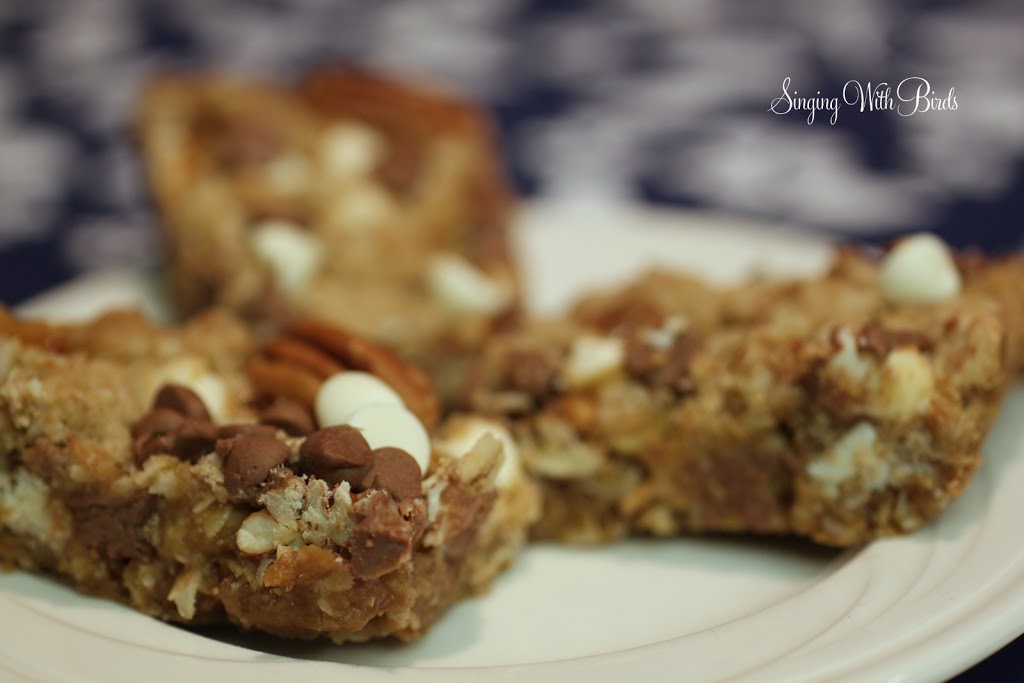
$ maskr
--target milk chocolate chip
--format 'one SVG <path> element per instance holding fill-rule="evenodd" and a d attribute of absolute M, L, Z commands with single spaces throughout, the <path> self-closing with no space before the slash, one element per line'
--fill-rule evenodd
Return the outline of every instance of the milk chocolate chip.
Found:
<path fill-rule="evenodd" d="M 186 419 L 178 413 L 164 408 L 159 408 L 144 415 L 132 428 L 132 452 L 136 460 L 140 464 L 152 455 L 169 452 L 173 441 L 171 433 L 181 425 Z"/>
<path fill-rule="evenodd" d="M 172 439 L 171 447 L 167 452 L 183 460 L 194 461 L 213 450 L 217 437 L 216 428 L 209 422 L 197 420 L 186 420 L 170 435 Z"/>
<path fill-rule="evenodd" d="M 158 407 L 142 417 L 132 428 L 132 449 L 137 462 L 141 464 L 150 456 L 158 454 L 171 454 L 181 459 L 193 461 L 212 450 L 217 437 L 216 428 L 210 423 L 205 421 L 189 419 L 168 408 Z"/>
<path fill-rule="evenodd" d="M 187 387 L 175 384 L 167 384 L 161 387 L 154 400 L 154 408 L 166 408 L 177 412 L 186 417 L 197 420 L 210 421 L 211 417 L 201 398 L 193 391 Z"/>
<path fill-rule="evenodd" d="M 235 436 L 242 435 L 256 435 L 273 437 L 276 433 L 276 428 L 270 425 L 250 423 L 234 423 L 217 426 L 217 438 L 220 440 L 229 439 Z"/>
<path fill-rule="evenodd" d="M 271 436 L 251 435 L 241 434 L 229 440 L 225 449 L 223 470 L 225 487 L 229 493 L 234 496 L 265 481 L 272 469 L 284 463 L 290 455 L 290 451 L 286 444 Z"/>
<path fill-rule="evenodd" d="M 297 401 L 286 399 L 279 399 L 260 413 L 259 420 L 262 424 L 269 425 L 280 429 L 293 436 L 304 436 L 309 434 L 317 428 L 311 411 L 304 405 Z"/>
<path fill-rule="evenodd" d="M 163 454 L 170 453 L 173 443 L 173 437 L 169 434 L 151 434 L 138 437 L 132 443 L 133 454 L 137 463 L 141 465 L 152 455 Z"/>
<path fill-rule="evenodd" d="M 419 496 L 422 491 L 420 466 L 412 456 L 402 449 L 390 447 L 382 447 L 373 451 L 373 465 L 363 484 L 364 489 L 376 488 L 385 490 L 397 501 L 405 500 Z"/>
<path fill-rule="evenodd" d="M 151 555 L 153 549 L 147 539 L 143 529 L 153 510 L 155 498 L 142 492 L 124 499 L 116 500 L 95 499 L 89 496 L 73 496 L 66 501 L 72 512 L 73 542 L 94 551 L 107 560 L 112 561 L 134 560 Z"/>
<path fill-rule="evenodd" d="M 372 450 L 360 432 L 347 424 L 325 428 L 311 433 L 300 448 L 300 460 L 304 471 L 333 485 L 347 480 L 354 489 L 360 488 L 365 477 L 369 474 L 373 461 Z"/>
<path fill-rule="evenodd" d="M 412 527 L 400 514 L 396 505 L 382 495 L 372 495 L 367 501 L 368 505 L 364 512 L 365 516 L 353 533 L 346 546 L 351 555 L 353 573 L 358 577 L 365 580 L 375 579 L 398 568 L 411 557 L 412 545 Z"/>
<path fill-rule="evenodd" d="M 542 350 L 517 350 L 509 354 L 505 371 L 512 387 L 533 397 L 539 399 L 546 397 L 552 390 L 559 368 L 559 359 L 556 354 L 549 353 Z"/>
<path fill-rule="evenodd" d="M 154 435 L 170 433 L 181 425 L 185 419 L 180 413 L 166 408 L 157 408 L 144 415 L 132 428 L 131 433 L 133 438 L 143 437 L 147 438 Z"/>
<path fill-rule="evenodd" d="M 403 561 L 408 557 L 410 545 L 408 539 L 400 536 L 396 537 L 385 535 L 372 536 L 361 530 L 357 530 L 353 535 L 350 545 L 353 572 L 360 578 L 366 580 L 375 579 L 400 567 Z"/>

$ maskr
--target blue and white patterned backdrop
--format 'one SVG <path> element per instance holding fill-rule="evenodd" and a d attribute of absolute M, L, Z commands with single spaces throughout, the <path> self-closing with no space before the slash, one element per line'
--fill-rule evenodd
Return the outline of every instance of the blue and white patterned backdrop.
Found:
<path fill-rule="evenodd" d="M 526 0 L 243 1 L 239 0 L 1 0 L 0 5 L 0 300 L 10 304 L 87 269 L 158 262 L 159 242 L 129 132 L 130 113 L 141 84 L 155 71 L 172 67 L 211 67 L 259 77 L 292 75 L 329 58 L 359 61 L 437 82 L 491 106 L 500 123 L 510 171 L 523 192 L 534 196 L 667 202 L 787 221 L 846 235 L 881 237 L 907 229 L 934 229 L 958 244 L 979 244 L 991 250 L 1020 247 L 1024 201 L 1024 3 L 1014 1 L 960 2 L 665 0 L 546 2 Z M 892 109 L 862 112 L 842 94 L 888 82 Z M 995 680 L 1000 672 L 1024 669 L 1024 644 L 1018 644 L 970 680 Z M 929 110 L 896 88 L 903 79 L 928 79 Z"/>
<path fill-rule="evenodd" d="M 858 235 L 879 235 L 907 229 L 935 229 L 958 243 L 978 242 L 992 249 L 1019 246 L 1024 189 L 1024 15 L 1014 0 L 981 3 L 787 0 L 755 3 L 709 0 L 634 0 L 630 2 L 560 2 L 443 0 L 426 2 L 127 0 L 7 0 L 0 4 L 0 298 L 11 302 L 87 268 L 157 261 L 159 246 L 127 125 L 140 85 L 155 71 L 171 66 L 208 66 L 261 77 L 292 74 L 329 57 L 356 60 L 441 83 L 491 106 L 499 117 L 511 170 L 523 192 L 537 195 L 646 200 L 704 206 Z M 791 97 L 841 98 L 847 82 L 896 85 L 905 78 L 926 78 L 939 97 L 954 89 L 957 109 L 921 112 L 865 111 L 841 102 L 834 125 L 824 110 L 808 125 L 809 103 L 791 99 L 769 111 L 788 77 Z"/>

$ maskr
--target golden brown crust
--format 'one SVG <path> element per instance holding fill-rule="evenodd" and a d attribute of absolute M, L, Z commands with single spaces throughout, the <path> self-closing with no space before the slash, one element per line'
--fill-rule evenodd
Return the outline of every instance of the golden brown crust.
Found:
<path fill-rule="evenodd" d="M 90 323 L 52 328 L 6 318 L 0 338 L 0 556 L 7 565 L 57 574 L 85 592 L 122 601 L 158 618 L 192 624 L 228 622 L 288 637 L 326 637 L 338 642 L 390 636 L 408 641 L 421 636 L 455 599 L 486 589 L 493 577 L 513 559 L 535 514 L 536 499 L 525 479 L 505 488 L 495 483 L 502 456 L 494 441 L 471 444 L 459 454 L 435 453 L 425 477 L 408 454 L 395 448 L 366 449 L 373 467 L 357 487 L 344 478 L 328 481 L 314 474 L 303 454 L 307 439 L 259 423 L 245 369 L 256 347 L 236 319 L 213 312 L 177 328 L 161 328 L 134 314 L 117 312 Z M 157 446 L 140 453 L 139 444 L 148 440 Z M 59 353 L 46 340 L 62 338 Z M 174 444 L 192 438 L 188 452 Z"/>
<path fill-rule="evenodd" d="M 962 272 L 963 291 L 942 304 L 892 305 L 880 294 L 878 259 L 847 249 L 824 276 L 807 281 L 757 282 L 716 290 L 684 277 L 656 272 L 619 291 L 584 298 L 567 321 L 540 324 L 497 340 L 486 352 L 468 394 L 475 409 L 505 415 L 529 470 L 542 484 L 545 509 L 537 536 L 580 542 L 604 541 L 632 533 L 743 532 L 803 535 L 821 543 L 844 546 L 915 529 L 939 513 L 963 490 L 980 461 L 980 446 L 1007 386 L 1020 370 L 1021 318 L 1019 298 L 1024 272 L 1020 259 L 989 263 Z M 618 348 L 619 357 L 592 376 L 573 374 L 576 353 L 595 343 Z"/>
<path fill-rule="evenodd" d="M 513 199 L 501 169 L 490 124 L 479 110 L 462 101 L 356 69 L 329 67 L 315 71 L 292 88 L 239 82 L 210 75 L 166 76 L 153 82 L 139 106 L 138 129 L 149 176 L 168 241 L 173 299 L 187 313 L 216 302 L 258 320 L 285 321 L 295 315 L 320 317 L 389 344 L 430 371 L 444 393 L 468 355 L 482 343 L 488 333 L 518 311 L 518 285 L 507 234 Z M 289 226 L 316 245 L 317 262 L 299 284 L 283 285 L 254 242 L 257 231 L 269 221 Z M 503 297 L 476 307 L 453 306 L 437 289 L 436 260 L 456 256 L 489 280 Z"/>

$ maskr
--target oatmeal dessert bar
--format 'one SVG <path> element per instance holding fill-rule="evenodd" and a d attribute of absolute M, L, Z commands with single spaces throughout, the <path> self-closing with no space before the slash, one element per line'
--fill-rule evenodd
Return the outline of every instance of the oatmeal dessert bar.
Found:
<path fill-rule="evenodd" d="M 516 314 L 518 289 L 506 234 L 512 205 L 488 121 L 475 107 L 456 99 L 353 69 L 322 68 L 293 86 L 259 85 L 211 75 L 167 76 L 154 81 L 141 102 L 137 126 L 150 182 L 166 235 L 172 296 L 185 314 L 212 304 L 227 306 L 254 320 L 278 321 L 296 315 L 315 315 L 386 343 L 431 373 L 443 394 L 456 382 L 468 354 L 477 348 L 489 332 Z"/>
<path fill-rule="evenodd" d="M 884 255 L 849 249 L 839 252 L 830 270 L 817 279 L 751 283 L 719 290 L 682 275 L 657 271 L 617 291 L 595 294 L 581 301 L 566 320 L 537 322 L 524 331 L 503 335 L 486 351 L 467 391 L 473 408 L 506 420 L 526 468 L 543 488 L 544 510 L 536 535 L 577 542 L 607 541 L 629 534 L 666 535 L 689 532 L 728 532 L 800 535 L 826 545 L 847 546 L 916 529 L 947 507 L 968 483 L 980 460 L 980 447 L 1006 389 L 1023 366 L 1024 264 L 1020 259 L 988 260 L 974 256 L 955 258 L 939 240 L 925 234 L 904 240 Z"/>
<path fill-rule="evenodd" d="M 458 416 L 437 427 L 438 402 L 425 375 L 380 346 L 339 328 L 297 319 L 269 342 L 257 344 L 236 318 L 213 310 L 175 328 L 161 328 L 130 312 L 111 313 L 84 325 L 26 323 L 0 311 L 0 559 L 9 566 L 59 575 L 83 592 L 119 600 L 158 618 L 189 624 L 230 623 L 287 637 L 356 641 L 388 636 L 408 641 L 420 637 L 453 601 L 483 590 L 515 555 L 538 508 L 537 493 L 522 474 L 508 435 L 497 425 L 477 417 Z"/>

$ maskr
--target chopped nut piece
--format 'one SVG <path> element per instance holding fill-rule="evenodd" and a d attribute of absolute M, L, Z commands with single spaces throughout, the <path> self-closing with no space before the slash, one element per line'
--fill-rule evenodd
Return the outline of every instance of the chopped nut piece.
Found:
<path fill-rule="evenodd" d="M 835 368 L 857 381 L 863 381 L 867 376 L 871 368 L 869 361 L 861 357 L 858 351 L 862 348 L 870 348 L 866 338 L 864 344 L 855 338 L 849 327 L 844 326 L 834 331 L 833 337 L 838 346 L 838 350 L 829 362 L 831 367 Z M 870 343 L 874 344 L 874 337 Z"/>
<path fill-rule="evenodd" d="M 242 524 L 236 534 L 236 544 L 239 550 L 249 555 L 260 555 L 274 551 L 278 546 L 291 544 L 301 539 L 298 532 L 279 523 L 267 511 L 258 511 L 248 516 Z"/>
<path fill-rule="evenodd" d="M 166 598 L 174 604 L 179 615 L 187 621 L 195 617 L 197 592 L 201 583 L 201 569 L 193 567 L 185 569 L 178 575 Z"/>
<path fill-rule="evenodd" d="M 680 333 L 685 332 L 689 326 L 689 322 L 683 315 L 671 315 L 666 317 L 661 326 L 653 329 L 647 330 L 643 336 L 644 340 L 647 344 L 655 349 L 662 350 L 668 350 L 673 346 Z"/>
<path fill-rule="evenodd" d="M 447 422 L 435 440 L 434 445 L 437 450 L 453 458 L 463 458 L 486 434 L 500 442 L 502 455 L 502 465 L 497 474 L 496 483 L 499 487 L 507 487 L 517 483 L 522 475 L 520 459 L 517 446 L 507 428 L 497 421 L 470 415 L 456 415 Z"/>
<path fill-rule="evenodd" d="M 575 340 L 571 348 L 562 376 L 567 386 L 575 388 L 591 385 L 609 376 L 622 368 L 625 355 L 625 349 L 622 340 L 617 338 L 585 335 Z"/>
<path fill-rule="evenodd" d="M 860 422 L 839 438 L 833 446 L 823 455 L 807 464 L 807 472 L 814 478 L 835 487 L 849 480 L 855 480 L 860 477 L 867 463 L 880 471 L 884 462 L 876 452 L 878 432 L 870 422 Z M 830 487 L 829 491 L 835 494 L 838 490 Z M 883 484 L 882 477 L 878 477 L 879 485 Z"/>

